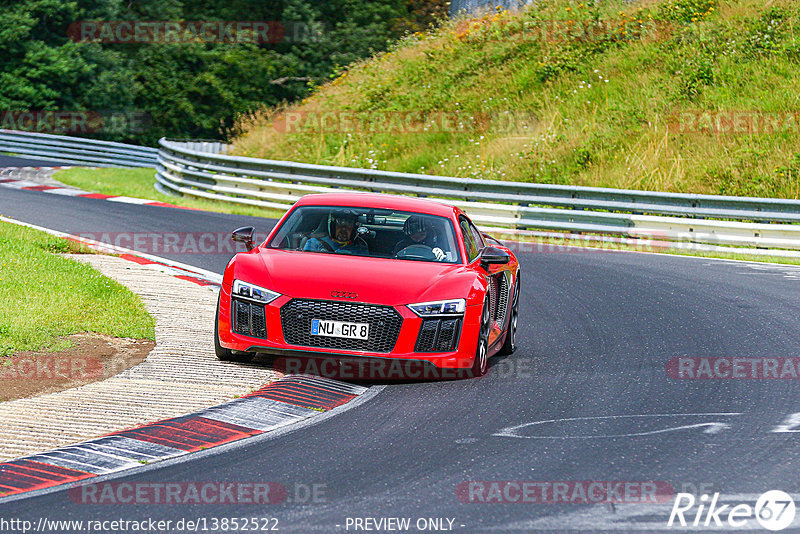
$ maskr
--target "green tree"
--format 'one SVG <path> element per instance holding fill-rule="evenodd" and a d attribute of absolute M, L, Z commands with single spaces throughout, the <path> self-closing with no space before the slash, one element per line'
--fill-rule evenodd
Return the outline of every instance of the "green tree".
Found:
<path fill-rule="evenodd" d="M 218 138 L 233 122 L 237 114 L 307 96 L 314 84 L 320 83 L 347 64 L 385 49 L 393 39 L 426 26 L 444 9 L 445 3 L 434 0 L 330 0 L 322 3 L 317 0 L 211 0 L 204 2 L 185 2 L 181 0 L 145 0 L 124 2 L 120 0 L 0 0 L 3 15 L 0 29 L 0 110 L 27 111 L 40 110 L 113 113 L 146 113 L 153 119 L 146 131 L 115 130 L 94 132 L 95 137 L 154 144 L 160 136 Z M 273 43 L 149 43 L 89 43 L 72 41 L 70 31 L 80 21 L 276 21 L 288 29 L 287 39 Z"/>

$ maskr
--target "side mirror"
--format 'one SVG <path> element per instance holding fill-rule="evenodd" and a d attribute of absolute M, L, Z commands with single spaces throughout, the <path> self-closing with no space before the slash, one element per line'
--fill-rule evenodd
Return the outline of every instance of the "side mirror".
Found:
<path fill-rule="evenodd" d="M 481 265 L 485 268 L 487 268 L 491 265 L 502 265 L 510 262 L 510 256 L 507 252 L 492 246 L 486 246 L 481 252 L 479 257 Z"/>
<path fill-rule="evenodd" d="M 245 244 L 248 250 L 252 250 L 254 247 L 254 233 L 255 229 L 251 226 L 252 227 L 242 227 L 237 229 L 233 231 L 231 237 L 234 242 L 240 242 Z"/>

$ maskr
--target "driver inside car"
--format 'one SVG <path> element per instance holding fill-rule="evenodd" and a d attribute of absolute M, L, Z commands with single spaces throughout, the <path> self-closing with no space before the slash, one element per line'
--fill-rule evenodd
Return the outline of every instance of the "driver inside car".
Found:
<path fill-rule="evenodd" d="M 433 226 L 422 217 L 414 215 L 404 221 L 403 231 L 405 238 L 398 242 L 393 252 L 396 256 L 401 250 L 414 245 L 422 245 L 430 247 L 438 262 L 446 259 L 446 254 L 439 245 L 438 234 Z"/>
<path fill-rule="evenodd" d="M 351 210 L 338 210 L 329 214 L 327 235 L 312 237 L 305 243 L 303 250 L 308 251 L 345 253 L 361 255 L 368 255 L 368 248 L 364 240 L 357 236 L 358 220 L 358 214 Z"/>

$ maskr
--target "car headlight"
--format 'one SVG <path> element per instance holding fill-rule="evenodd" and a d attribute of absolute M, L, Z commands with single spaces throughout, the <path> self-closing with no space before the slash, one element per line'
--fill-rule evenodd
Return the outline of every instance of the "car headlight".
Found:
<path fill-rule="evenodd" d="M 281 295 L 279 293 L 239 280 L 234 280 L 232 294 L 232 296 L 264 304 L 270 303 Z"/>
<path fill-rule="evenodd" d="M 450 316 L 463 315 L 466 305 L 465 299 L 452 299 L 448 300 L 411 304 L 406 306 L 421 317 L 442 316 Z"/>

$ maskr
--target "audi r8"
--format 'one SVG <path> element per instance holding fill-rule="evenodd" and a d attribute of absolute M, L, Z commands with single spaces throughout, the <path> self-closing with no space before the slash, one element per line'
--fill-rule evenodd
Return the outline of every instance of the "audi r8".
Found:
<path fill-rule="evenodd" d="M 461 209 L 431 200 L 373 193 L 350 192 L 303 196 L 279 221 L 262 244 L 253 243 L 254 227 L 240 228 L 233 233 L 233 240 L 245 243 L 249 251 L 237 253 L 225 268 L 217 310 L 215 344 L 217 358 L 230 361 L 248 361 L 259 353 L 290 357 L 323 357 L 341 361 L 363 360 L 419 363 L 439 369 L 462 370 L 468 377 L 485 375 L 492 355 L 512 353 L 516 347 L 520 286 L 519 262 L 510 249 L 480 231 Z"/>

